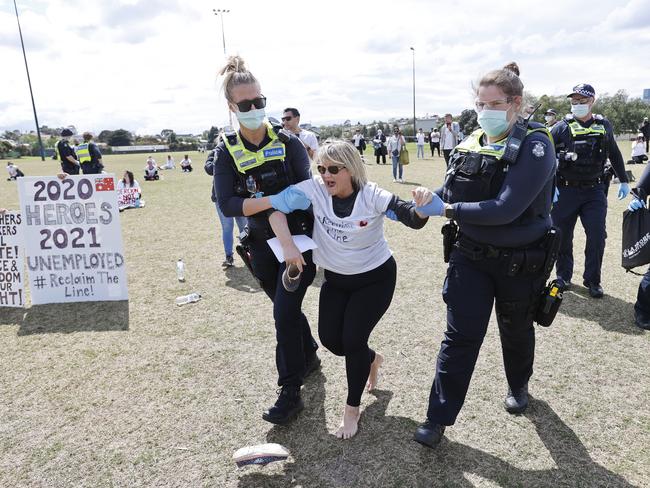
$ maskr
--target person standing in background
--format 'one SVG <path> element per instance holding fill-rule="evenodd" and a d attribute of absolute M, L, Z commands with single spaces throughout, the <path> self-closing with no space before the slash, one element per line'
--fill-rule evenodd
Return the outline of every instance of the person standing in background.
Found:
<path fill-rule="evenodd" d="M 84 142 L 76 147 L 76 152 L 81 164 L 81 169 L 84 174 L 101 174 L 104 168 L 102 161 L 102 155 L 97 145 L 92 141 L 93 137 L 90 132 L 85 132 L 83 135 Z"/>
<path fill-rule="evenodd" d="M 420 128 L 417 133 L 416 136 L 417 158 L 419 159 L 420 158 L 424 159 L 424 152 L 425 136 L 422 129 Z"/>
<path fill-rule="evenodd" d="M 382 160 L 382 164 L 386 164 L 386 157 L 387 153 L 386 142 L 386 137 L 381 129 L 378 129 L 376 134 L 373 140 L 374 153 L 376 157 L 376 164 L 380 164 L 380 156 Z"/>
<path fill-rule="evenodd" d="M 73 148 L 70 146 L 69 141 L 73 134 L 71 130 L 66 128 L 61 131 L 61 138 L 57 143 L 56 148 L 56 152 L 61 165 L 62 172 L 71 175 L 79 175 L 81 165 Z"/>
<path fill-rule="evenodd" d="M 400 155 L 402 148 L 405 144 L 405 140 L 401 133 L 399 127 L 395 126 L 393 130 L 393 134 L 389 139 L 387 145 L 387 152 L 391 155 L 392 163 L 393 182 L 403 182 L 403 166 L 400 161 Z"/>
<path fill-rule="evenodd" d="M 437 128 L 431 130 L 429 137 L 430 138 L 430 142 L 431 156 L 434 157 L 434 150 L 437 149 L 438 155 L 439 158 L 441 156 L 440 149 L 440 133 Z"/>
<path fill-rule="evenodd" d="M 555 110 L 551 108 L 545 112 L 544 120 L 545 118 L 545 124 L 548 130 L 550 131 L 557 122 L 557 114 Z"/>
<path fill-rule="evenodd" d="M 650 123 L 648 119 L 648 117 L 644 117 L 643 123 L 639 126 L 639 132 L 643 134 L 645 141 L 645 151 L 647 154 L 650 150 L 649 148 L 650 134 Z"/>
<path fill-rule="evenodd" d="M 440 141 L 446 165 L 448 166 L 451 152 L 456 146 L 460 142 L 459 139 L 460 128 L 458 122 L 453 122 L 452 115 L 448 113 L 445 116 L 445 122 L 440 133 Z"/>
<path fill-rule="evenodd" d="M 359 128 L 358 127 L 355 131 L 355 135 L 353 137 L 353 142 L 355 147 L 358 151 L 362 158 L 363 160 L 363 153 L 365 149 L 365 139 Z"/>
<path fill-rule="evenodd" d="M 305 147 L 311 160 L 314 156 L 319 147 L 318 140 L 315 134 L 308 130 L 300 128 L 300 112 L 295 108 L 286 108 L 283 113 L 282 122 L 283 128 L 287 129 L 298 137 Z"/>

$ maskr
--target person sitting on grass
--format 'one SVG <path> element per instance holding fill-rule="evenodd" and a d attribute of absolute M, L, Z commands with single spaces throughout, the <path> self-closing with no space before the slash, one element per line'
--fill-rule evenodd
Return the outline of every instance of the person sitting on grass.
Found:
<path fill-rule="evenodd" d="M 147 163 L 144 169 L 144 177 L 146 181 L 151 181 L 159 179 L 158 171 L 158 167 L 157 167 L 153 158 L 149 157 L 147 160 Z"/>
<path fill-rule="evenodd" d="M 170 170 L 175 169 L 175 164 L 172 156 L 168 154 L 166 163 L 162 166 L 159 168 L 162 170 Z"/>
<path fill-rule="evenodd" d="M 631 155 L 632 160 L 628 160 L 628 164 L 642 164 L 649 159 L 645 150 L 645 140 L 643 134 L 639 133 L 636 139 L 633 143 Z"/>
<path fill-rule="evenodd" d="M 315 158 L 319 175 L 291 186 L 278 195 L 287 202 L 288 209 L 297 210 L 311 202 L 315 219 L 313 238 L 318 247 L 313 251 L 314 262 L 324 269 L 325 281 L 320 290 L 318 331 L 322 344 L 335 355 L 345 357 L 348 392 L 341 425 L 334 435 L 339 438 L 348 439 L 355 435 L 358 429 L 361 396 L 366 385 L 368 392 L 376 388 L 383 356 L 369 347 L 368 342 L 371 333 L 390 306 L 396 283 L 397 266 L 384 235 L 384 217 L 399 221 L 410 228 L 421 229 L 429 219 L 418 210 L 414 203 L 402 201 L 399 197 L 369 181 L 360 154 L 353 144 L 343 141 L 328 141 L 318 149 Z M 285 214 L 275 212 L 269 218 L 272 228 L 282 244 L 284 255 L 295 257 L 287 260 L 287 269 L 282 278 L 283 284 L 288 291 L 300 280 L 300 271 L 305 262 L 290 236 Z M 413 197 L 424 206 L 432 199 L 432 193 L 423 187 L 413 190 Z"/>
<path fill-rule="evenodd" d="M 9 176 L 9 178 L 7 178 L 7 181 L 15 180 L 20 177 L 23 177 L 24 175 L 17 165 L 16 165 L 10 161 L 7 164 L 7 169 Z"/>
<path fill-rule="evenodd" d="M 139 183 L 135 180 L 134 175 L 131 171 L 126 170 L 124 174 L 122 179 L 118 181 L 117 190 L 122 190 L 128 188 L 133 188 L 140 189 Z"/>
<path fill-rule="evenodd" d="M 127 208 L 139 208 L 144 206 L 144 202 L 141 198 L 142 192 L 139 183 L 135 179 L 133 173 L 127 170 L 124 174 L 122 179 L 118 181 L 117 189 L 118 193 L 118 203 L 120 211 L 121 211 Z"/>
<path fill-rule="evenodd" d="M 191 172 L 193 169 L 191 165 L 192 161 L 186 153 L 183 160 L 181 160 L 180 165 L 183 172 Z"/>

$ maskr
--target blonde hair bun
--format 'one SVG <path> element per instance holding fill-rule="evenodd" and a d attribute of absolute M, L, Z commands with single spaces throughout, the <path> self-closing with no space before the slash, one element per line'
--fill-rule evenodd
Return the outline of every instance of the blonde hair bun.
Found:
<path fill-rule="evenodd" d="M 515 61 L 509 63 L 502 68 L 505 70 L 507 70 L 512 72 L 518 76 L 520 76 L 520 71 L 519 67 Z"/>

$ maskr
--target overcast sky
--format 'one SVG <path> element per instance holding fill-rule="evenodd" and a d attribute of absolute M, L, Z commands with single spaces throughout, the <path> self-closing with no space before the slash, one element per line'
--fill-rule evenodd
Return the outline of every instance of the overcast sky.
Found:
<path fill-rule="evenodd" d="M 220 19 L 212 14 L 212 8 L 231 8 L 225 19 L 226 52 L 243 56 L 259 80 L 268 99 L 267 112 L 277 117 L 285 106 L 299 107 L 303 122 L 319 123 L 381 119 L 412 114 L 411 46 L 415 47 L 417 115 L 455 113 L 472 106 L 471 84 L 484 72 L 513 60 L 519 63 L 526 90 L 534 94 L 564 94 L 580 81 L 593 84 L 598 94 L 622 89 L 639 98 L 643 88 L 650 88 L 650 0 L 603 0 L 501 1 L 430 1 L 404 0 L 389 2 L 246 0 L 20 0 L 18 5 L 40 123 L 51 127 L 74 124 L 80 131 L 123 128 L 142 133 L 158 133 L 163 129 L 199 133 L 213 125 L 222 126 L 228 119 L 216 71 L 224 62 Z M 0 2 L 0 129 L 34 129 L 34 125 L 13 4 L 8 0 Z"/>

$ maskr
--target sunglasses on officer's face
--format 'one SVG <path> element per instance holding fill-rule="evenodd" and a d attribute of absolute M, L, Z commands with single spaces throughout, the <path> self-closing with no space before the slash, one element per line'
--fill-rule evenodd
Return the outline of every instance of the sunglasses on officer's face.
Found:
<path fill-rule="evenodd" d="M 293 116 L 285 116 L 280 119 L 284 122 L 287 122 L 293 119 Z"/>
<path fill-rule="evenodd" d="M 318 172 L 323 175 L 328 171 L 331 175 L 336 175 L 340 172 L 338 171 L 345 169 L 345 166 L 327 166 L 318 165 L 317 168 Z"/>
<path fill-rule="evenodd" d="M 261 96 L 251 100 L 243 100 L 239 102 L 234 102 L 240 112 L 246 112 L 250 111 L 253 106 L 257 109 L 265 108 L 266 104 L 266 97 Z"/>

